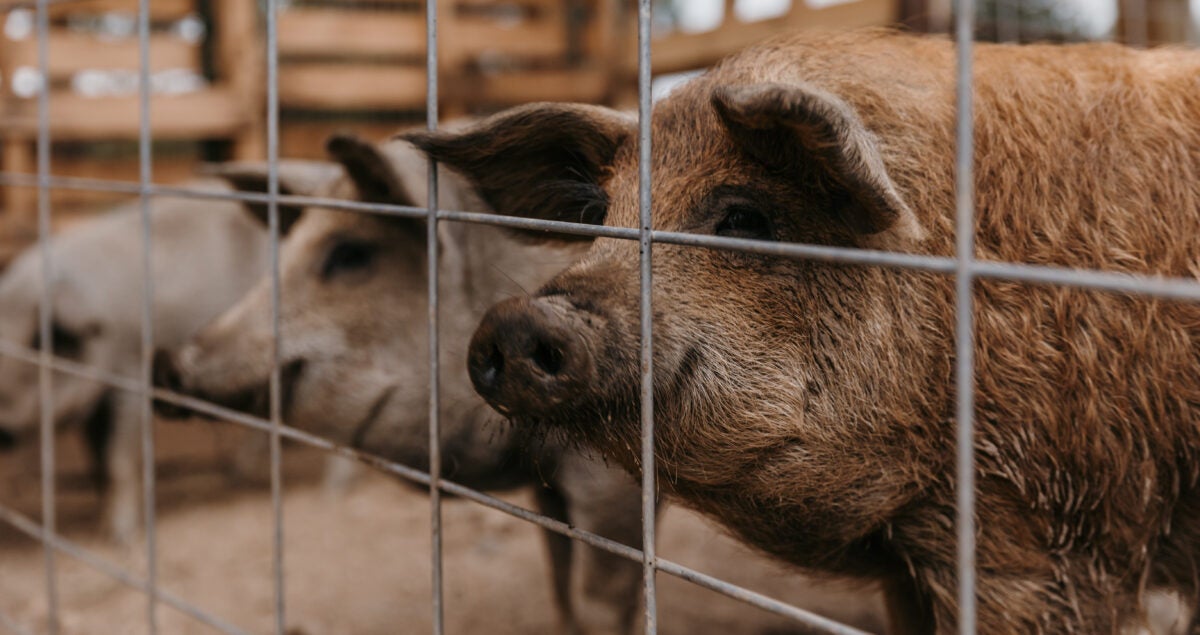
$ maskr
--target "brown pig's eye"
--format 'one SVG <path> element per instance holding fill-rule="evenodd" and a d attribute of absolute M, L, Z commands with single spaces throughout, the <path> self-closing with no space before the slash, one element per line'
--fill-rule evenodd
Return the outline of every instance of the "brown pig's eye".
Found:
<path fill-rule="evenodd" d="M 775 240 L 775 234 L 772 224 L 765 214 L 751 207 L 738 205 L 727 208 L 725 217 L 716 228 L 716 234 L 720 236 L 765 240 Z"/>

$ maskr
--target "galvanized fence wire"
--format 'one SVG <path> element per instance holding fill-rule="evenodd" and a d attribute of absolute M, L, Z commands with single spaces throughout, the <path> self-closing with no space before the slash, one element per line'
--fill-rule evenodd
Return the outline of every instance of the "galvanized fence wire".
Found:
<path fill-rule="evenodd" d="M 955 338 L 956 460 L 957 465 L 956 496 L 957 526 L 958 628 L 960 635 L 974 635 L 976 631 L 975 549 L 974 382 L 974 330 L 973 326 L 974 246 L 973 122 L 972 59 L 974 24 L 974 0 L 957 0 L 956 31 L 957 76 L 956 87 L 956 230 L 955 306 L 956 328 Z"/>
<path fill-rule="evenodd" d="M 810 612 L 712 577 L 699 571 L 662 558 L 656 558 L 656 569 L 774 613 L 779 614 L 824 632 L 846 635 L 861 635 L 862 631 L 842 625 Z M 640 550 L 542 515 L 514 504 L 443 478 L 437 480 L 439 490 L 480 504 L 627 559 L 642 562 L 645 558 Z M 323 437 L 283 424 L 279 434 L 285 439 L 340 456 L 359 460 L 383 472 L 426 486 L 433 486 L 433 479 L 430 473 L 335 443 Z M 273 426 L 271 420 L 241 412 L 201 399 L 155 387 L 151 392 L 155 400 L 190 410 L 196 413 L 253 430 L 269 433 Z M 66 359 L 55 358 L 49 363 L 52 371 L 97 382 L 130 393 L 139 394 L 145 389 L 140 381 L 98 369 Z M 0 340 L 0 355 L 38 364 L 38 352 L 26 346 Z M 76 546 L 69 555 L 85 554 L 80 559 L 86 562 L 105 561 L 99 556 L 95 556 Z M 20 514 L 0 504 L 0 521 L 9 521 Z M 119 570 L 116 566 L 109 564 L 102 572 Z M 136 576 L 126 572 L 123 576 L 132 580 Z M 61 544 L 70 542 L 58 537 Z"/>
<path fill-rule="evenodd" d="M 139 43 L 139 70 L 138 87 L 139 109 L 139 199 L 142 235 L 142 281 L 141 372 L 146 394 L 141 396 L 141 432 L 143 503 L 145 530 L 147 605 L 147 628 L 150 635 L 158 635 L 158 573 L 157 560 L 155 444 L 153 420 L 153 361 L 155 333 L 154 319 L 153 240 L 151 209 L 151 197 L 147 190 L 153 180 L 151 111 L 150 104 L 150 0 L 139 0 L 137 27 Z"/>
<path fill-rule="evenodd" d="M 972 286 L 975 280 L 986 278 L 1200 302 L 1200 280 L 978 260 L 974 256 L 971 103 L 973 0 L 958 0 L 956 27 L 958 42 L 956 250 L 953 257 L 750 240 L 655 230 L 651 227 L 650 126 L 650 0 L 638 0 L 639 169 L 639 228 L 606 227 L 438 209 L 436 164 L 429 167 L 429 199 L 427 207 L 388 205 L 280 194 L 279 187 L 277 0 L 267 1 L 267 149 L 269 166 L 267 194 L 219 192 L 153 184 L 150 118 L 148 0 L 139 0 L 139 181 L 135 183 L 51 175 L 48 90 L 38 92 L 37 175 L 0 173 L 0 185 L 38 188 L 38 247 L 43 276 L 38 349 L 0 340 L 0 354 L 39 366 L 42 509 L 41 524 L 0 504 L 0 521 L 39 541 L 44 547 L 48 634 L 59 631 L 59 595 L 55 555 L 61 552 L 146 595 L 149 632 L 157 632 L 157 606 L 162 602 L 224 633 L 242 635 L 243 630 L 159 587 L 156 562 L 154 442 L 151 405 L 158 400 L 270 435 L 271 494 L 273 519 L 274 630 L 279 635 L 285 630 L 281 441 L 287 439 L 337 455 L 354 458 L 387 473 L 430 487 L 432 526 L 433 632 L 443 632 L 440 494 L 455 495 L 644 565 L 645 633 L 656 633 L 655 574 L 660 571 L 790 619 L 817 632 L 851 635 L 861 631 L 656 556 L 654 526 L 657 489 L 653 471 L 652 250 L 654 243 L 740 251 L 777 257 L 914 270 L 956 276 L 956 384 L 960 633 L 975 633 Z M 437 225 L 441 220 L 640 241 L 643 549 L 624 545 L 440 477 L 439 412 L 438 252 Z M 430 471 L 426 472 L 370 455 L 285 424 L 281 417 L 280 344 L 279 211 L 280 204 L 295 204 L 426 219 L 429 261 Z M 271 316 L 275 344 L 268 419 L 152 386 L 153 319 L 152 240 L 149 204 L 155 196 L 265 203 L 268 207 L 270 242 Z M 52 270 L 49 193 L 53 189 L 137 194 L 141 200 L 143 288 L 142 373 L 136 380 L 54 356 L 49 310 Z M 86 378 L 143 398 L 142 447 L 147 569 L 145 577 L 130 573 L 57 534 L 55 519 L 53 373 Z M 437 128 L 437 0 L 427 0 L 427 126 Z M 36 0 L 39 70 L 48 78 L 48 0 Z M 24 635 L 28 630 L 0 611 L 0 628 Z"/>
<path fill-rule="evenodd" d="M 40 309 L 38 313 L 39 353 L 38 361 L 41 453 L 40 458 L 42 497 L 42 544 L 48 546 L 48 540 L 56 535 L 55 480 L 55 461 L 52 375 L 48 366 L 53 356 L 52 326 L 50 312 L 53 257 L 50 251 L 49 240 L 51 230 L 49 177 L 50 173 L 49 100 L 48 89 L 38 92 L 38 115 L 36 153 L 37 169 L 37 238 L 41 270 L 41 282 Z M 48 635 L 57 635 L 59 628 L 59 595 L 57 581 L 55 549 L 44 547 L 47 600 L 46 628 Z M 37 64 L 42 78 L 49 78 L 49 15 L 46 0 L 39 0 L 36 8 Z"/>
<path fill-rule="evenodd" d="M 426 217 L 427 237 L 427 275 L 429 358 L 429 470 L 431 529 L 432 632 L 436 635 L 444 633 L 444 610 L 442 553 L 443 545 L 442 537 L 440 415 L 440 355 L 438 310 L 439 306 L 439 292 L 438 187 L 438 165 L 431 160 L 428 167 L 428 185 Z M 428 130 L 435 130 L 438 126 L 438 95 L 437 0 L 426 0 L 426 105 Z"/>
<path fill-rule="evenodd" d="M 655 479 L 653 380 L 652 237 L 651 120 L 651 73 L 650 68 L 651 0 L 638 0 L 638 80 L 639 198 L 640 336 L 640 388 L 642 499 L 644 615 L 644 635 L 657 635 L 656 564 L 655 560 L 656 544 L 655 532 L 657 493 Z"/>
<path fill-rule="evenodd" d="M 117 582 L 168 605 L 202 623 L 228 635 L 249 635 L 245 631 L 153 584 L 146 578 L 136 575 L 54 533 L 47 542 L 42 542 L 44 548 L 62 553 L 82 562 L 92 569 Z M 0 504 L 0 520 L 33 539 L 41 540 L 43 529 L 37 522 Z M 0 626 L 19 634 L 31 633 L 11 618 L 0 612 Z"/>
<path fill-rule="evenodd" d="M 284 522 L 282 505 L 282 437 L 281 290 L 279 259 L 279 245 L 281 237 L 279 210 L 280 181 L 279 176 L 279 124 L 277 19 L 279 0 L 267 0 L 266 6 L 267 136 L 268 179 L 267 203 L 269 240 L 270 314 L 272 334 L 272 366 L 269 381 L 269 445 L 270 483 L 273 531 L 272 558 L 275 635 L 284 635 L 286 630 L 284 552 Z"/>

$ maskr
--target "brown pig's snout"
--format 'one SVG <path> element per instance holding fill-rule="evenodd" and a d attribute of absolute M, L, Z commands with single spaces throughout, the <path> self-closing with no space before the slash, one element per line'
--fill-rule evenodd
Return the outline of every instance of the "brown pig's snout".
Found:
<path fill-rule="evenodd" d="M 2 427 L 0 427 L 0 451 L 10 450 L 16 446 L 17 441 L 17 437 L 15 433 L 9 431 Z"/>
<path fill-rule="evenodd" d="M 468 368 L 475 389 L 490 405 L 503 414 L 516 417 L 542 414 L 580 397 L 593 380 L 594 365 L 587 347 L 571 320 L 544 298 L 514 298 L 493 306 L 483 318 L 472 339 L 468 355 Z"/>

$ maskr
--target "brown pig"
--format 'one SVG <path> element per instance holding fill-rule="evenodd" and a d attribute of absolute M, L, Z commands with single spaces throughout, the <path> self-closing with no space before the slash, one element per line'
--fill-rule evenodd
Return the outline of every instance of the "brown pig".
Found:
<path fill-rule="evenodd" d="M 280 333 L 284 383 L 284 416 L 286 423 L 420 470 L 429 470 L 429 362 L 426 222 L 416 219 L 315 207 L 302 209 L 280 206 L 281 228 L 287 233 L 280 252 L 281 292 Z M 439 225 L 439 310 L 441 366 L 440 382 L 442 477 L 477 489 L 498 490 L 534 485 L 540 512 L 636 548 L 641 542 L 641 490 L 625 472 L 564 444 L 544 443 L 531 448 L 473 392 L 462 358 L 471 333 L 487 308 L 501 298 L 536 287 L 579 255 L 579 249 L 565 246 L 555 249 L 518 242 L 498 228 L 446 222 Z M 262 393 L 270 378 L 272 341 L 270 279 L 264 279 L 236 305 L 205 327 L 174 355 L 159 355 L 156 370 L 163 384 L 229 404 L 241 403 L 243 395 Z M 547 531 L 554 587 L 565 633 L 597 635 L 632 633 L 640 594 L 641 565 Z M 421 153 L 404 141 L 378 146 L 350 137 L 332 137 L 328 148 L 345 175 L 315 192 L 321 198 L 427 206 L 427 162 Z M 463 180 L 448 174 L 439 183 L 440 204 L 449 209 L 487 211 Z M 243 189 L 264 190 L 267 173 L 257 165 L 231 165 L 215 170 Z"/>
<path fill-rule="evenodd" d="M 957 633 L 954 280 L 941 274 L 658 244 L 653 249 L 655 464 L 662 489 L 711 516 L 752 545 L 811 571 L 882 581 L 897 633 Z M 1146 593 L 1161 589 L 1195 606 L 1200 520 L 1200 305 L 1065 288 L 980 279 L 975 286 L 978 624 L 984 633 L 1130 633 L 1147 626 Z M 955 47 L 947 40 L 876 30 L 842 34 L 803 34 L 777 39 L 735 55 L 657 103 L 652 116 L 653 227 L 659 230 L 949 256 L 954 254 Z M 1137 51 L 1107 44 L 1067 46 L 978 46 L 975 57 L 976 256 L 984 259 L 1200 278 L 1200 54 L 1174 50 Z M 475 388 L 497 409 L 525 426 L 559 430 L 639 473 L 639 255 L 637 242 L 606 238 L 534 294 L 497 304 L 483 319 L 468 353 Z M 638 143 L 633 120 L 601 107 L 541 104 L 506 111 L 467 130 L 407 135 L 433 157 L 471 178 L 480 194 L 500 214 L 624 227 L 638 227 Z"/>

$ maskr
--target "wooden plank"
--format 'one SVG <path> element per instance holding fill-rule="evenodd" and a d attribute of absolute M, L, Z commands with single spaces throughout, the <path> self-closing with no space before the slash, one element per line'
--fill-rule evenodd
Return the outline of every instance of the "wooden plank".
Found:
<path fill-rule="evenodd" d="M 264 110 L 266 87 L 265 43 L 259 26 L 258 3 L 245 0 L 210 0 L 214 23 L 212 48 L 216 79 L 222 89 L 227 90 L 239 100 L 242 112 L 249 113 L 248 125 L 241 127 L 233 139 L 232 156 L 240 160 L 258 160 L 266 157 L 266 139 Z"/>
<path fill-rule="evenodd" d="M 524 71 L 464 78 L 448 87 L 449 98 L 465 101 L 469 103 L 498 106 L 543 101 L 556 101 L 603 102 L 608 95 L 611 85 L 608 72 L 604 69 L 588 69 L 584 70 L 550 70 Z"/>
<path fill-rule="evenodd" d="M 53 3 L 49 5 L 50 17 L 57 19 L 70 15 L 91 14 L 112 12 L 137 13 L 138 9 L 138 0 L 72 0 L 68 2 Z M 150 5 L 151 19 L 163 21 L 177 19 L 196 12 L 196 0 L 151 0 Z"/>
<path fill-rule="evenodd" d="M 526 20 L 509 25 L 499 21 L 470 17 L 461 17 L 454 21 L 444 36 L 447 44 L 461 50 L 464 56 L 475 57 L 490 55 L 517 57 L 560 58 L 567 53 L 567 25 L 564 19 L 547 16 L 542 18 Z"/>
<path fill-rule="evenodd" d="M 108 40 L 81 33 L 55 29 L 49 37 L 49 64 L 51 77 L 63 77 L 88 69 L 121 69 L 136 70 L 139 65 L 139 48 L 137 39 Z M 152 70 L 187 69 L 200 72 L 199 47 L 174 36 L 163 34 L 153 34 L 150 39 L 150 57 Z M 33 38 L 16 41 L 4 41 L 2 58 L 4 66 L 10 69 L 22 66 L 37 67 L 37 41 Z"/>
<path fill-rule="evenodd" d="M 636 42 L 636 22 L 632 11 L 627 11 L 623 0 L 594 0 L 587 5 L 590 12 L 589 21 L 584 25 L 581 40 L 583 54 L 597 64 L 614 66 L 617 57 L 613 55 L 624 42 Z"/>
<path fill-rule="evenodd" d="M 425 20 L 422 12 L 383 12 L 349 11 L 326 8 L 302 8 L 289 10 L 280 15 L 279 32 L 280 54 L 295 56 L 383 56 L 425 58 Z M 481 16 L 449 16 L 441 21 L 439 35 L 441 42 L 443 67 L 454 67 L 470 59 L 492 54 L 513 57 L 560 57 L 566 52 L 566 22 L 551 14 L 533 19 L 526 19 L 511 24 Z"/>
<path fill-rule="evenodd" d="M 351 66 L 331 63 L 290 64 L 280 70 L 279 85 L 279 97 L 282 107 L 351 110 L 380 109 L 393 110 L 424 107 L 426 91 L 424 67 L 413 66 L 381 65 L 361 65 Z"/>
<path fill-rule="evenodd" d="M 714 31 L 692 34 L 671 34 L 655 40 L 652 44 L 652 60 L 654 73 L 677 72 L 704 68 L 730 54 L 784 32 L 799 29 L 839 29 L 892 24 L 895 19 L 896 6 L 892 0 L 856 0 L 851 2 L 818 9 L 810 8 L 800 2 L 787 16 L 750 23 L 727 22 Z M 630 71 L 636 73 L 636 57 L 629 55 L 625 64 Z"/>
<path fill-rule="evenodd" d="M 378 121 L 357 119 L 309 120 L 284 119 L 281 123 L 280 134 L 280 156 L 292 159 L 302 159 L 325 160 L 329 158 L 325 150 L 325 145 L 328 138 L 336 133 L 349 133 L 371 141 L 385 141 L 400 131 L 425 126 L 424 114 L 420 114 L 407 121 Z"/>
<path fill-rule="evenodd" d="M 460 8 L 479 10 L 493 8 L 498 5 L 516 7 L 528 10 L 547 12 L 562 11 L 564 4 L 564 0 L 456 0 L 453 5 Z"/>
<path fill-rule="evenodd" d="M 411 12 L 385 12 L 351 11 L 328 8 L 296 8 L 280 12 L 278 25 L 280 55 L 325 55 L 352 56 L 356 55 L 425 57 L 425 22 L 423 13 Z"/>
<path fill-rule="evenodd" d="M 151 99 L 151 125 L 154 139 L 195 139 L 228 137 L 249 123 L 253 114 L 247 110 L 235 94 L 228 90 L 213 89 L 180 95 L 154 95 Z M 59 92 L 50 101 L 50 121 L 52 137 L 56 140 L 135 139 L 139 132 L 139 104 L 137 96 L 102 98 L 90 98 Z M 0 119 L 0 127 L 17 135 L 30 136 L 36 134 L 36 100 L 26 100 L 19 103 L 13 114 Z"/>

